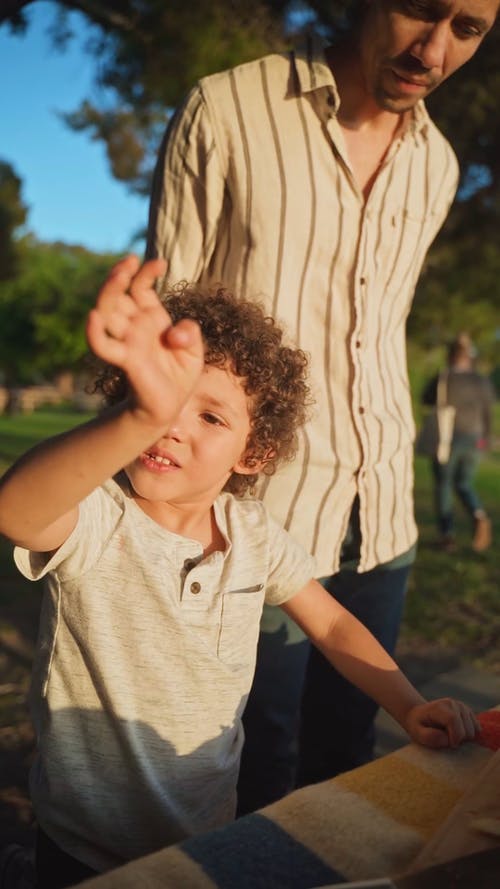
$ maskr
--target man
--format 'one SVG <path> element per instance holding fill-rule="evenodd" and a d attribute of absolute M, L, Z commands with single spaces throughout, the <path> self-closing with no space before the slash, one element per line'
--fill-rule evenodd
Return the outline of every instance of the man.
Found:
<path fill-rule="evenodd" d="M 421 100 L 474 54 L 495 19 L 499 0 L 370 0 L 359 13 L 357 25 L 326 51 L 309 43 L 306 52 L 274 55 L 200 81 L 172 121 L 161 150 L 152 193 L 148 254 L 167 257 L 170 279 L 219 280 L 245 297 L 265 300 L 268 310 L 287 324 L 289 332 L 311 356 L 315 411 L 294 464 L 265 483 L 259 492 L 276 516 L 316 557 L 318 574 L 330 590 L 365 623 L 391 653 L 395 646 L 417 534 L 412 501 L 414 427 L 406 368 L 405 323 L 424 256 L 446 216 L 457 186 L 457 165 L 452 150 L 431 121 Z M 256 678 L 246 711 L 246 743 L 240 777 L 240 812 L 269 803 L 294 787 L 296 758 L 296 735 L 304 671 L 308 662 L 303 701 L 298 783 L 317 782 L 372 757 L 374 706 L 338 676 L 287 622 L 264 612 Z"/>

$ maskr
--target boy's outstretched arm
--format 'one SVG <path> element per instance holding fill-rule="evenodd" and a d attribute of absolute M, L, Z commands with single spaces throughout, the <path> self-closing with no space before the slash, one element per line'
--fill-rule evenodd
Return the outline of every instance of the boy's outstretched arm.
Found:
<path fill-rule="evenodd" d="M 165 262 L 161 260 L 148 261 L 140 268 L 137 257 L 129 256 L 114 267 L 99 293 L 95 308 L 88 315 L 87 336 L 90 347 L 98 357 L 122 369 L 128 377 L 130 391 L 128 399 L 99 417 L 69 432 L 45 441 L 24 455 L 0 480 L 0 532 L 17 544 L 36 551 L 48 551 L 58 548 L 70 534 L 77 521 L 79 502 L 99 485 L 129 463 L 166 432 L 196 385 L 204 366 L 203 344 L 198 324 L 185 319 L 175 326 L 153 290 L 156 278 L 165 273 Z"/>
<path fill-rule="evenodd" d="M 414 741 L 429 747 L 455 747 L 464 741 L 473 739 L 479 727 L 472 711 L 462 702 L 448 698 L 427 702 L 407 679 L 390 656 L 367 629 L 332 597 L 316 580 L 312 580 L 296 595 L 281 606 L 299 625 L 323 654 L 342 675 L 372 698 L 396 719 Z"/>

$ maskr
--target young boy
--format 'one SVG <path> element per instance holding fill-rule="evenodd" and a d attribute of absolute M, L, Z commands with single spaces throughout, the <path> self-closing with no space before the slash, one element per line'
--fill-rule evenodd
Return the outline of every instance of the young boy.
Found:
<path fill-rule="evenodd" d="M 388 710 L 417 742 L 434 747 L 455 746 L 476 734 L 475 716 L 464 704 L 448 699 L 426 703 L 366 629 L 315 582 L 313 560 L 270 518 L 260 501 L 239 498 L 261 472 L 292 456 L 296 429 L 305 417 L 308 396 L 305 355 L 282 344 L 281 330 L 255 306 L 222 292 L 200 295 L 191 289 L 168 297 L 165 308 L 155 294 L 154 281 L 166 268 L 160 259 L 140 265 L 129 256 L 112 270 L 87 321 L 89 347 L 109 366 L 98 381 L 111 406 L 96 419 L 33 449 L 16 463 L 0 482 L 0 531 L 16 544 L 15 562 L 28 578 L 47 577 L 48 590 L 43 603 L 32 700 L 39 754 L 32 773 L 32 795 L 39 828 L 39 885 L 65 885 L 233 819 L 242 734 L 241 717 L 252 681 L 262 602 L 283 606 L 339 670 Z"/>

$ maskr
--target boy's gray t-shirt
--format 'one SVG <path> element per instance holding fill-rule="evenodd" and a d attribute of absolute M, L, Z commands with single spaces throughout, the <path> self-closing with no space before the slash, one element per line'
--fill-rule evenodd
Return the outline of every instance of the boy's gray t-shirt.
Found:
<path fill-rule="evenodd" d="M 169 532 L 148 517 L 114 479 L 95 491 L 80 506 L 78 525 L 66 542 L 51 558 L 16 548 L 15 559 L 20 571 L 31 579 L 46 578 L 31 699 L 39 752 L 32 771 L 31 790 L 35 813 L 42 829 L 67 852 L 97 870 L 107 869 L 233 819 L 235 811 L 235 792 L 243 734 L 241 718 L 253 677 L 262 603 L 280 605 L 300 590 L 314 574 L 314 560 L 277 525 L 259 500 L 240 500 L 222 493 L 214 505 L 217 524 L 226 541 L 226 552 L 215 552 L 203 560 L 201 543 Z"/>

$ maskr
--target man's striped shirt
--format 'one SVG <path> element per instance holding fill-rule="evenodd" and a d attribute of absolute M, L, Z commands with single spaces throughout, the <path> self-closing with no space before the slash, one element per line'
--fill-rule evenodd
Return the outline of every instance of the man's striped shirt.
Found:
<path fill-rule="evenodd" d="M 169 262 L 168 280 L 221 282 L 240 296 L 261 301 L 283 323 L 290 337 L 309 353 L 315 405 L 312 418 L 300 436 L 300 450 L 295 461 L 264 481 L 259 492 L 274 515 L 316 558 L 320 576 L 338 569 L 340 549 L 355 494 L 359 494 L 362 541 L 360 571 L 388 561 L 412 547 L 417 535 L 413 509 L 413 450 L 414 428 L 406 363 L 405 324 L 425 254 L 446 216 L 456 188 L 458 173 L 454 154 L 419 102 L 407 126 L 389 147 L 366 203 L 353 175 L 337 117 L 340 97 L 323 52 L 310 47 L 307 53 L 276 54 L 200 80 L 169 124 L 157 167 L 151 206 L 148 254 L 164 256 Z"/>

